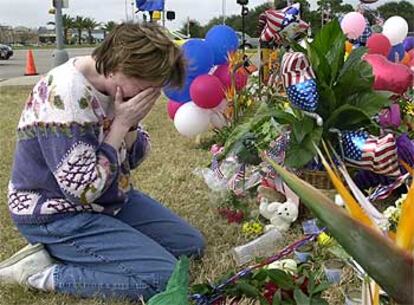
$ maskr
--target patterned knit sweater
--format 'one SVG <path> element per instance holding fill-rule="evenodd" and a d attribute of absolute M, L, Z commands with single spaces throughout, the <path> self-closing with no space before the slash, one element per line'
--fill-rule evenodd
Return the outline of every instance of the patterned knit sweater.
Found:
<path fill-rule="evenodd" d="M 130 188 L 129 176 L 130 170 L 136 168 L 143 160 L 148 152 L 150 146 L 148 134 L 139 127 L 137 140 L 129 150 L 124 142 L 118 151 L 104 142 L 114 116 L 111 99 L 96 90 L 74 66 L 74 58 L 66 63 L 52 70 L 36 84 L 26 103 L 19 122 L 17 132 L 17 143 L 11 179 L 8 192 L 8 204 L 13 220 L 18 223 L 34 224 L 46 223 L 73 213 L 86 212 L 104 213 L 112 215 L 116 214 L 127 200 L 127 193 Z"/>

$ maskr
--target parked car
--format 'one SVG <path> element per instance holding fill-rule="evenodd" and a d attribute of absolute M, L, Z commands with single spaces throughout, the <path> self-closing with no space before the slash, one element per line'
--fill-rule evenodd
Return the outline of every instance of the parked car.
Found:
<path fill-rule="evenodd" d="M 248 35 L 249 34 L 245 34 L 245 43 L 243 44 L 242 32 L 236 32 L 238 37 L 239 41 L 240 48 L 243 48 L 243 46 L 248 49 L 257 48 L 259 47 L 259 38 L 253 38 Z"/>
<path fill-rule="evenodd" d="M 166 31 L 167 35 L 176 45 L 181 46 L 187 41 L 189 37 L 177 31 Z"/>
<path fill-rule="evenodd" d="M 12 55 L 13 57 L 13 50 L 10 46 L 2 44 L 0 44 L 0 60 L 8 60 Z"/>

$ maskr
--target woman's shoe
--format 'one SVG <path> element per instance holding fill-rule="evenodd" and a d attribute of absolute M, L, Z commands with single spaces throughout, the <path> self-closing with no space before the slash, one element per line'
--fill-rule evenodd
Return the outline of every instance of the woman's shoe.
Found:
<path fill-rule="evenodd" d="M 44 270 L 55 263 L 42 244 L 37 244 L 33 245 L 29 244 L 8 259 L 0 263 L 0 283 L 9 284 L 19 284 L 27 287 L 27 279 L 31 276 Z"/>

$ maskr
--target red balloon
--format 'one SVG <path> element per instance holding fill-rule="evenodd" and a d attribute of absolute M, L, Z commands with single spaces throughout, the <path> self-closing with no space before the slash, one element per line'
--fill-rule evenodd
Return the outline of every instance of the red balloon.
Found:
<path fill-rule="evenodd" d="M 405 65 L 390 62 L 388 59 L 381 55 L 375 54 L 368 54 L 363 58 L 373 67 L 373 73 L 375 77 L 374 88 L 376 90 L 381 90 L 390 91 L 398 94 L 402 94 L 408 90 L 412 86 L 413 82 L 413 75 L 408 67 L 404 66 Z"/>
<path fill-rule="evenodd" d="M 384 56 L 387 57 L 390 52 L 392 46 L 389 40 L 385 35 L 378 33 L 373 33 L 375 34 L 371 35 L 367 41 L 368 54 L 379 54 Z"/>
<path fill-rule="evenodd" d="M 167 111 L 170 118 L 170 119 L 174 120 L 175 115 L 177 111 L 184 103 L 180 103 L 172 100 L 169 100 L 167 104 Z"/>
<path fill-rule="evenodd" d="M 213 75 L 219 78 L 223 85 L 224 85 L 225 89 L 227 89 L 231 88 L 231 84 L 232 82 L 228 64 L 225 64 L 218 66 L 216 70 L 214 71 Z M 238 69 L 235 75 L 235 82 L 236 90 L 239 91 L 244 88 L 247 84 L 248 78 L 248 74 L 241 69 Z"/>
<path fill-rule="evenodd" d="M 190 94 L 192 99 L 196 105 L 202 108 L 207 109 L 215 108 L 221 103 L 225 96 L 223 85 L 219 79 L 215 76 L 206 74 L 197 77 L 191 85 L 190 90 Z"/>

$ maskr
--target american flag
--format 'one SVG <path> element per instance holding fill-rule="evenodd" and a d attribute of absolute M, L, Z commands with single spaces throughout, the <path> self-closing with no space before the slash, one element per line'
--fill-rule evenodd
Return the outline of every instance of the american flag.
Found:
<path fill-rule="evenodd" d="M 216 156 L 215 155 L 212 159 L 211 167 L 210 168 L 218 179 L 220 179 L 220 180 L 224 178 L 224 174 L 222 172 L 220 168 L 220 163 L 218 161 Z"/>
<path fill-rule="evenodd" d="M 304 53 L 298 52 L 289 52 L 284 55 L 281 66 L 282 76 L 285 88 L 287 88 L 291 86 L 311 79 L 315 79 L 315 74 L 307 58 Z"/>
<path fill-rule="evenodd" d="M 270 9 L 265 12 L 266 18 L 266 24 L 263 31 L 261 36 L 261 40 L 267 42 L 274 40 L 277 42 L 281 40 L 281 32 L 288 29 L 292 25 L 297 26 L 299 31 L 303 31 L 309 28 L 309 25 L 300 19 L 300 4 L 297 3 L 293 5 L 285 8 L 286 9 L 278 10 Z"/>
<path fill-rule="evenodd" d="M 370 135 L 364 131 L 344 131 L 341 137 L 344 159 L 349 165 L 371 171 L 377 174 L 389 176 L 400 176 L 401 172 L 399 166 L 396 143 L 395 138 L 393 134 L 389 134 L 383 137 L 377 137 Z"/>
<path fill-rule="evenodd" d="M 312 112 L 316 110 L 318 105 L 319 96 L 315 79 L 315 74 L 305 54 L 298 52 L 291 52 L 285 54 L 282 61 L 281 70 L 283 82 L 289 99 L 294 106 L 299 109 Z"/>
<path fill-rule="evenodd" d="M 245 189 L 246 166 L 246 165 L 241 163 L 240 167 L 235 175 L 228 181 L 228 185 L 229 189 L 233 191 L 236 195 L 241 195 L 244 193 Z"/>
<path fill-rule="evenodd" d="M 377 186 L 368 198 L 371 202 L 379 200 L 384 200 L 388 198 L 393 192 L 395 190 L 401 186 L 407 181 L 410 176 L 409 172 L 406 174 L 401 176 L 396 179 L 393 183 L 386 185 L 380 184 L 382 185 Z"/>
<path fill-rule="evenodd" d="M 289 143 L 290 135 L 286 132 L 278 137 L 278 138 L 270 143 L 269 148 L 265 153 L 268 158 L 269 158 L 278 164 L 283 164 L 285 159 L 286 151 L 287 147 Z"/>

